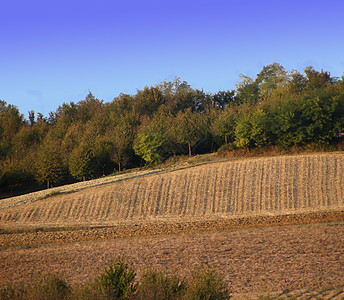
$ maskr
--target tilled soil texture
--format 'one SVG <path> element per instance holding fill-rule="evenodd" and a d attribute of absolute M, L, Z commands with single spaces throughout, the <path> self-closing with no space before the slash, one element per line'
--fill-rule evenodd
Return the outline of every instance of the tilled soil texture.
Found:
<path fill-rule="evenodd" d="M 182 233 L 195 232 L 217 231 L 276 226 L 304 225 L 307 224 L 337 222 L 344 222 L 344 211 L 338 211 L 318 212 L 299 214 L 293 214 L 274 216 L 259 216 L 235 218 L 226 218 L 203 221 L 183 222 L 145 222 L 134 224 L 126 224 L 114 226 L 100 227 L 76 228 L 38 228 L 19 230 L 4 230 L 0 236 L 0 249 L 5 249 L 11 247 L 27 248 L 54 243 L 63 243 L 91 241 L 139 236 L 147 236 Z"/>
<path fill-rule="evenodd" d="M 344 154 L 333 154 L 305 155 L 259 158 L 216 163 L 169 171 L 137 174 L 133 177 L 117 178 L 114 182 L 83 189 L 69 193 L 56 194 L 52 197 L 40 199 L 33 195 L 27 195 L 25 200 L 20 198 L 0 200 L 0 228 L 8 228 L 30 226 L 37 227 L 88 226 L 109 226 L 122 224 L 159 221 L 166 222 L 190 222 L 210 219 L 270 215 L 279 215 L 325 211 L 344 210 Z"/>
<path fill-rule="evenodd" d="M 323 290 L 329 288 L 338 291 L 330 295 L 336 294 L 338 299 L 343 296 L 344 284 L 344 223 L 333 223 L 283 227 L 273 227 L 197 233 L 186 233 L 151 236 L 142 236 L 85 242 L 43 245 L 30 248 L 9 248 L 0 250 L 0 283 L 12 282 L 14 284 L 27 281 L 38 272 L 61 272 L 67 280 L 73 284 L 85 282 L 90 278 L 94 278 L 110 259 L 122 254 L 127 256 L 132 262 L 139 279 L 144 269 L 148 266 L 165 269 L 169 273 L 176 273 L 182 276 L 189 276 L 196 265 L 214 264 L 230 285 L 234 296 L 244 298 L 255 298 L 259 295 L 274 294 L 286 294 L 285 290 L 296 291 Z M 326 292 L 320 295 L 325 298 Z"/>

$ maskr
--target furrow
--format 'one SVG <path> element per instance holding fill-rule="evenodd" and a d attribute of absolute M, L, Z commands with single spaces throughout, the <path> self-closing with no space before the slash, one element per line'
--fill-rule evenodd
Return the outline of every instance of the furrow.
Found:
<path fill-rule="evenodd" d="M 132 219 L 137 212 L 136 207 L 137 209 L 137 204 L 139 201 L 138 197 L 139 195 L 141 184 L 141 182 L 136 182 L 133 189 L 133 200 L 131 209 L 130 218 Z M 134 191 L 135 189 L 135 193 Z"/>

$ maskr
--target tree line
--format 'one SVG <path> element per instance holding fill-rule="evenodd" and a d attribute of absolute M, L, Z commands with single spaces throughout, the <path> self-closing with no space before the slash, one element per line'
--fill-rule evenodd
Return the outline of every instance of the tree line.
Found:
<path fill-rule="evenodd" d="M 202 90 L 194 89 L 186 82 L 177 77 L 172 82 L 164 81 L 156 85 L 139 90 L 133 95 L 121 94 L 108 104 L 98 99 L 90 92 L 83 101 L 64 103 L 46 117 L 31 110 L 26 120 L 17 107 L 0 100 L 0 189 L 5 192 L 17 187 L 50 186 L 76 181 L 91 179 L 145 164 L 152 165 L 157 164 L 174 155 L 192 155 L 216 151 L 221 147 L 227 149 L 249 149 L 275 145 L 282 149 L 288 149 L 295 146 L 313 145 L 324 148 L 341 142 L 344 129 L 344 78 L 331 77 L 329 72 L 308 67 L 301 73 L 295 70 L 287 71 L 277 62 L 264 67 L 255 78 L 242 75 L 234 90 L 226 90 L 215 93 L 208 93 Z"/>

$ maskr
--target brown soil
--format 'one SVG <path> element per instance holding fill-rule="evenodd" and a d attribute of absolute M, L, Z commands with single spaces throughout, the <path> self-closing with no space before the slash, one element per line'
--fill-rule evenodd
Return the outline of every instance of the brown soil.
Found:
<path fill-rule="evenodd" d="M 188 277 L 194 267 L 201 264 L 215 264 L 230 285 L 234 296 L 244 298 L 251 297 L 255 298 L 259 295 L 282 293 L 287 289 L 296 293 L 317 290 L 316 297 L 326 298 L 326 289 L 332 289 L 331 297 L 336 294 L 338 299 L 344 296 L 344 222 L 295 226 L 285 226 L 288 222 L 292 224 L 301 224 L 327 221 L 344 220 L 344 212 L 334 212 L 272 217 L 242 218 L 235 221 L 223 220 L 208 222 L 197 222 L 181 224 L 141 224 L 118 227 L 95 228 L 44 232 L 9 233 L 0 235 L 2 248 L 0 252 L 0 284 L 26 282 L 38 272 L 61 272 L 69 282 L 75 284 L 84 282 L 95 276 L 108 260 L 122 254 L 128 256 L 133 263 L 139 278 L 145 268 L 150 265 L 154 268 L 161 268 Z M 281 225 L 286 227 L 275 226 L 262 228 L 261 226 Z M 261 227 L 255 229 L 246 227 Z"/>

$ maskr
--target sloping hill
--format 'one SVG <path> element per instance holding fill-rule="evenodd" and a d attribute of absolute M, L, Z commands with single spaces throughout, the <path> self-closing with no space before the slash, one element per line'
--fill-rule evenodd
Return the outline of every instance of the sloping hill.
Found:
<path fill-rule="evenodd" d="M 147 173 L 140 176 L 126 177 L 119 181 L 89 188 L 66 194 L 61 194 L 12 207 L 4 207 L 0 209 L 0 227 L 45 226 L 79 226 L 129 224 L 157 221 L 172 222 L 179 222 L 251 216 L 278 215 L 332 210 L 336 211 L 344 209 L 344 154 L 333 153 L 331 154 L 319 154 L 247 159 L 209 164 L 160 173 Z"/>

